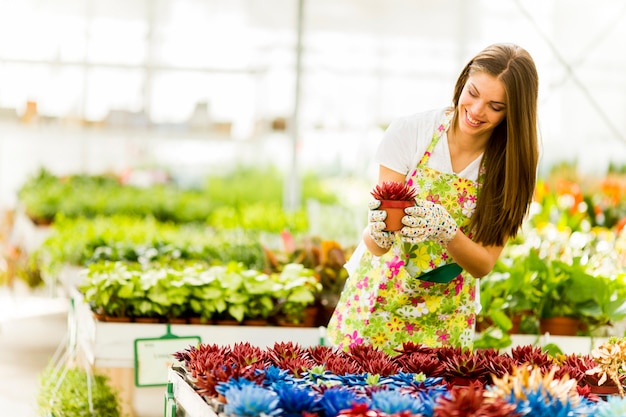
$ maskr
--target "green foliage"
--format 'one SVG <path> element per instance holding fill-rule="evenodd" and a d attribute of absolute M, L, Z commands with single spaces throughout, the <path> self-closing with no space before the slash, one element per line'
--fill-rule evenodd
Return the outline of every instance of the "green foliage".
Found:
<path fill-rule="evenodd" d="M 26 180 L 18 191 L 18 197 L 26 212 L 36 223 L 52 223 L 59 215 L 67 218 L 108 216 L 119 215 L 142 217 L 151 216 L 162 222 L 187 223 L 193 222 L 206 223 L 214 227 L 243 228 L 261 230 L 279 231 L 285 228 L 295 231 L 305 230 L 307 225 L 305 213 L 301 210 L 290 215 L 282 211 L 284 181 L 283 174 L 276 170 L 239 167 L 231 173 L 221 176 L 216 175 L 208 178 L 202 189 L 185 189 L 172 182 L 141 187 L 122 183 L 119 177 L 108 174 L 94 175 L 80 174 L 58 177 L 43 168 Z M 335 204 L 339 200 L 333 192 L 324 188 L 324 184 L 317 175 L 309 174 L 301 179 L 301 207 L 309 198 L 325 204 Z M 216 210 L 227 212 L 215 214 Z"/>
<path fill-rule="evenodd" d="M 217 228 L 228 229 L 260 230 L 270 232 L 278 233 L 285 229 L 297 232 L 302 232 L 308 230 L 308 223 L 306 211 L 300 210 L 293 213 L 286 212 L 282 209 L 280 204 L 273 202 L 265 203 L 250 203 L 244 206 L 240 205 L 224 206 L 215 209 L 208 217 L 207 223 Z"/>
<path fill-rule="evenodd" d="M 58 369 L 49 364 L 39 377 L 40 386 L 37 396 L 38 415 L 43 416 L 99 417 L 118 417 L 122 415 L 116 392 L 109 386 L 107 377 L 98 374 L 90 375 L 83 369 L 74 367 Z"/>
<path fill-rule="evenodd" d="M 267 318 L 280 315 L 295 323 L 301 320 L 306 306 L 313 305 L 321 289 L 321 285 L 311 270 L 300 264 L 287 264 L 281 272 L 268 274 L 245 267 L 242 263 L 230 262 L 224 265 L 209 265 L 199 262 L 180 262 L 175 264 L 118 262 L 101 261 L 90 265 L 86 271 L 85 280 L 79 285 L 79 289 L 94 312 L 115 317 L 144 317 L 177 318 L 194 316 L 209 320 L 213 318 L 233 318 L 241 323 L 244 319 Z"/>
<path fill-rule="evenodd" d="M 238 207 L 254 203 L 282 203 L 285 184 L 284 175 L 277 169 L 272 167 L 263 169 L 239 166 L 231 172 L 221 175 L 214 175 L 207 178 L 203 191 L 206 196 L 217 205 L 222 205 Z M 314 199 L 326 204 L 334 204 L 338 202 L 338 198 L 336 194 L 324 188 L 323 182 L 317 174 L 307 173 L 301 179 L 301 189 L 302 203 L 309 199 Z"/>
<path fill-rule="evenodd" d="M 53 276 L 63 264 L 83 266 L 102 260 L 116 261 L 123 260 L 139 262 L 189 260 L 200 260 L 208 263 L 221 264 L 231 261 L 241 262 L 250 268 L 265 269 L 265 256 L 257 234 L 253 232 L 218 230 L 195 224 L 180 225 L 160 222 L 153 217 L 139 218 L 117 215 L 119 216 L 74 219 L 59 217 L 52 227 L 53 231 L 37 250 L 36 255 L 43 270 Z"/>

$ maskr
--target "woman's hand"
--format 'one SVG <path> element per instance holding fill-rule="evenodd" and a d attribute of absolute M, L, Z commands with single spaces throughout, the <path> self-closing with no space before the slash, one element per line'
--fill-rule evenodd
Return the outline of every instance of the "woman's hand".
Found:
<path fill-rule="evenodd" d="M 456 236 L 457 230 L 457 224 L 443 206 L 424 200 L 418 200 L 415 205 L 405 209 L 406 215 L 402 218 L 402 222 L 405 226 L 400 231 L 402 240 L 407 243 L 416 244 L 427 240 L 431 240 L 445 247 Z"/>
<path fill-rule="evenodd" d="M 392 233 L 385 231 L 386 226 L 385 221 L 387 214 L 385 210 L 377 210 L 381 203 L 379 200 L 371 200 L 368 205 L 369 210 L 368 217 L 368 231 L 369 235 L 376 245 L 384 249 L 389 249 L 393 243 L 393 237 Z"/>

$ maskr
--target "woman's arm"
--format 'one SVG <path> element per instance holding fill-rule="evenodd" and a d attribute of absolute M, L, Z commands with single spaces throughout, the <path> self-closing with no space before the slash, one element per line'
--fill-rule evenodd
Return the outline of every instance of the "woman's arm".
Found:
<path fill-rule="evenodd" d="M 474 242 L 470 239 L 458 228 L 456 235 L 447 246 L 448 252 L 459 265 L 470 274 L 476 278 L 480 278 L 488 274 L 493 268 L 503 249 L 503 246 L 483 246 L 482 244 Z"/>

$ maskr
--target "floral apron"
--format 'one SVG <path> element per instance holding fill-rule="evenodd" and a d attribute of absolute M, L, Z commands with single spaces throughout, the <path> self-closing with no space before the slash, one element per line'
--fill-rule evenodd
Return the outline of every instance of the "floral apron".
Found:
<path fill-rule="evenodd" d="M 474 335 L 476 286 L 474 278 L 464 271 L 455 271 L 449 282 L 441 283 L 423 280 L 424 274 L 456 265 L 443 246 L 429 240 L 416 245 L 403 243 L 398 232 L 393 247 L 385 254 L 378 258 L 365 249 L 356 269 L 347 281 L 336 309 L 328 325 L 327 336 L 331 343 L 341 349 L 360 344 L 370 344 L 392 354 L 405 342 L 413 342 L 433 347 L 444 346 L 458 346 L 472 349 Z M 417 166 L 408 176 L 407 183 L 415 187 L 418 199 L 425 199 L 444 206 L 465 234 L 475 207 L 478 190 L 484 176 L 482 167 L 477 182 L 435 170 L 426 166 L 430 156 L 438 141 L 449 126 L 451 114 L 449 114 L 434 133 L 430 144 Z"/>

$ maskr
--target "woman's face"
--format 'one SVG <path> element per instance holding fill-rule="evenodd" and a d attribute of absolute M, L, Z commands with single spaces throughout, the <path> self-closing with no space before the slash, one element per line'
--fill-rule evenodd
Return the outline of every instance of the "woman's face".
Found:
<path fill-rule="evenodd" d="M 458 104 L 459 120 L 459 130 L 465 134 L 472 136 L 485 136 L 489 137 L 494 128 L 505 118 L 507 112 L 506 105 L 506 93 L 502 81 L 491 75 L 485 72 L 474 72 L 469 77 L 460 95 Z"/>

